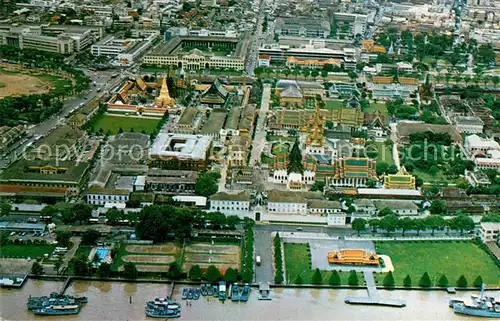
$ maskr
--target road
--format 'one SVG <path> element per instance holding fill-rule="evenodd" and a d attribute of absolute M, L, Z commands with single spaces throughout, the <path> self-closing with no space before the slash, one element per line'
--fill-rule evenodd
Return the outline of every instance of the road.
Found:
<path fill-rule="evenodd" d="M 392 154 L 394 162 L 398 169 L 398 170 L 401 168 L 399 156 L 398 147 L 397 127 L 397 123 L 392 123 L 390 124 L 391 132 L 391 139 L 393 142 L 393 150 L 392 148 L 393 156 Z"/>
<path fill-rule="evenodd" d="M 258 3 L 259 11 L 255 29 L 255 31 L 252 37 L 250 48 L 247 58 L 247 62 L 246 71 L 249 76 L 254 77 L 254 70 L 256 66 L 258 59 L 258 55 L 260 40 L 262 33 L 262 26 L 264 19 L 264 14 L 263 10 L 264 6 L 264 0 L 260 0 Z"/>
<path fill-rule="evenodd" d="M 281 224 L 256 224 L 253 230 L 260 232 L 268 232 L 268 233 L 277 231 L 282 232 L 296 232 L 298 228 L 303 232 L 312 233 L 325 233 L 331 236 L 338 236 L 351 235 L 353 232 L 351 228 L 336 227 L 318 226 L 291 225 L 287 224 L 285 225 Z"/>
<path fill-rule="evenodd" d="M 264 146 L 266 142 L 266 137 L 265 124 L 267 116 L 269 109 L 269 105 L 271 90 L 270 84 L 264 84 L 262 96 L 261 107 L 259 113 L 259 118 L 257 124 L 256 132 L 254 140 L 252 146 L 252 152 L 249 166 L 251 167 L 255 166 L 256 163 L 260 163 L 261 154 Z"/>
<path fill-rule="evenodd" d="M 81 241 L 81 237 L 72 237 L 71 236 L 70 241 L 73 245 L 65 254 L 63 258 L 63 262 L 58 272 L 63 271 L 68 268 L 69 263 L 76 253 L 77 250 Z"/>

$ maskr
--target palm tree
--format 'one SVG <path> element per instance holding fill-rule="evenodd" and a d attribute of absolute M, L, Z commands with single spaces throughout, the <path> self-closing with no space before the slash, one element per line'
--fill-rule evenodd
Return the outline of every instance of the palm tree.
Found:
<path fill-rule="evenodd" d="M 462 77 L 460 75 L 456 75 L 453 77 L 456 83 L 457 84 L 458 84 L 462 81 Z"/>
<path fill-rule="evenodd" d="M 446 73 L 445 78 L 446 84 L 449 84 L 449 80 L 450 81 L 452 77 L 450 73 Z"/>
<path fill-rule="evenodd" d="M 472 79 L 469 75 L 466 75 L 463 80 L 464 80 L 467 86 L 468 86 L 469 82 L 470 83 Z"/>
<path fill-rule="evenodd" d="M 500 82 L 500 77 L 498 76 L 494 76 L 493 75 L 492 80 L 494 87 L 498 87 L 497 86 Z"/>
<path fill-rule="evenodd" d="M 436 82 L 438 83 L 442 82 L 443 78 L 443 77 L 442 75 L 438 73 L 435 77 Z"/>
<path fill-rule="evenodd" d="M 490 81 L 491 81 L 491 77 L 487 75 L 483 76 L 482 83 L 483 81 L 485 88 Z"/>

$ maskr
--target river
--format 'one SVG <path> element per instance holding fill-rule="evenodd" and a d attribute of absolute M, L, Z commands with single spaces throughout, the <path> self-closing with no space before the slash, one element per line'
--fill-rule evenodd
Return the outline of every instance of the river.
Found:
<path fill-rule="evenodd" d="M 365 296 L 367 291 L 357 290 L 275 289 L 273 301 L 257 301 L 257 291 L 253 291 L 248 303 L 220 302 L 213 298 L 203 298 L 193 302 L 191 307 L 182 306 L 182 320 L 346 320 L 459 320 L 478 319 L 455 315 L 446 303 L 451 295 L 441 291 L 380 291 L 381 296 L 391 297 L 406 300 L 407 306 L 403 308 L 375 307 L 346 305 L 343 301 L 345 296 Z M 27 280 L 22 289 L 0 289 L 0 317 L 5 320 L 30 320 L 34 319 L 53 320 L 141 320 L 148 319 L 144 313 L 145 301 L 158 296 L 165 297 L 168 284 L 83 281 L 75 281 L 69 287 L 66 293 L 88 296 L 89 300 L 79 315 L 55 317 L 37 317 L 26 309 L 27 298 L 30 294 L 34 296 L 47 295 L 51 292 L 59 290 L 63 283 L 38 280 Z M 174 299 L 180 301 L 180 285 L 174 292 Z M 471 292 L 460 292 L 456 295 L 460 297 L 470 296 Z M 500 293 L 498 290 L 494 295 L 498 297 Z"/>

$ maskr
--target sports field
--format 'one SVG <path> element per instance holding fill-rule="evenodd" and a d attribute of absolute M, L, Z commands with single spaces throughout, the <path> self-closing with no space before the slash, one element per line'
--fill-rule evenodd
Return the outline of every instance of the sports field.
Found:
<path fill-rule="evenodd" d="M 450 285 L 454 286 L 456 281 L 461 275 L 465 275 L 470 285 L 479 274 L 486 284 L 492 286 L 500 286 L 500 269 L 488 254 L 472 242 L 460 241 L 422 241 L 420 242 L 376 242 L 376 253 L 381 254 L 388 255 L 391 259 L 395 269 L 394 274 L 396 284 L 401 285 L 406 275 L 410 275 L 413 285 L 418 285 L 419 280 L 426 271 L 434 284 L 438 278 L 443 274 L 448 278 Z"/>
<path fill-rule="evenodd" d="M 239 269 L 241 260 L 241 250 L 239 246 L 235 245 L 223 245 L 203 243 L 196 243 L 186 246 L 185 248 L 183 260 L 183 270 L 187 271 L 192 265 L 198 265 L 203 269 L 207 269 L 209 265 L 214 265 L 223 271 L 229 268 Z"/>
<path fill-rule="evenodd" d="M 104 115 L 96 120 L 93 125 L 92 128 L 94 132 L 98 132 L 101 128 L 105 134 L 109 131 L 113 134 L 118 134 L 121 127 L 124 132 L 130 132 L 132 131 L 140 133 L 143 131 L 148 134 L 152 133 L 156 129 L 159 119 L 120 116 Z"/>
<path fill-rule="evenodd" d="M 167 271 L 170 263 L 179 260 L 180 252 L 180 248 L 175 244 L 169 243 L 158 245 L 145 245 L 125 244 L 121 244 L 117 255 L 114 259 L 112 266 L 112 269 L 117 270 L 122 270 L 124 262 L 129 262 L 134 263 L 138 271 L 147 272 L 163 272 Z"/>
<path fill-rule="evenodd" d="M 0 249 L 0 258 L 25 258 L 29 257 L 31 258 L 42 257 L 46 254 L 51 254 L 56 246 L 50 245 L 16 245 L 10 244 L 12 245 L 2 245 Z"/>

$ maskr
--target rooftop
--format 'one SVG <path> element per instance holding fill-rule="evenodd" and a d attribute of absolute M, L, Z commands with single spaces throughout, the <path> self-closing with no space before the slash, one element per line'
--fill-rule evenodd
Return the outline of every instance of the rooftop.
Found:
<path fill-rule="evenodd" d="M 95 187 L 91 187 L 87 192 L 87 194 L 97 194 L 116 195 L 129 195 L 130 193 L 131 192 L 127 190 L 117 189 L 105 188 Z"/>
<path fill-rule="evenodd" d="M 213 111 L 210 115 L 207 121 L 202 128 L 201 131 L 202 134 L 218 134 L 223 127 L 226 117 L 226 112 L 224 111 Z"/>
<path fill-rule="evenodd" d="M 22 159 L 14 163 L 10 166 L 2 173 L 0 175 L 0 182 L 25 182 L 29 183 L 38 182 L 49 182 L 54 183 L 56 182 L 78 184 L 89 167 L 89 163 L 84 162 L 58 161 L 53 160 L 47 161 L 36 160 L 30 161 Z M 44 170 L 53 170 L 56 172 L 52 173 L 44 172 Z"/>
<path fill-rule="evenodd" d="M 165 133 L 160 133 L 153 143 L 149 153 L 153 157 L 174 157 L 182 159 L 206 159 L 206 154 L 210 147 L 212 141 L 210 137 L 207 136 L 197 135 Z"/>
<path fill-rule="evenodd" d="M 227 201 L 250 201 L 251 196 L 249 191 L 246 190 L 235 194 L 232 194 L 223 192 L 219 192 L 215 194 L 210 197 L 210 200 Z"/>
<path fill-rule="evenodd" d="M 397 209 L 403 209 L 418 210 L 418 206 L 414 203 L 411 201 L 375 201 L 375 206 L 380 210 L 384 208 Z"/>

